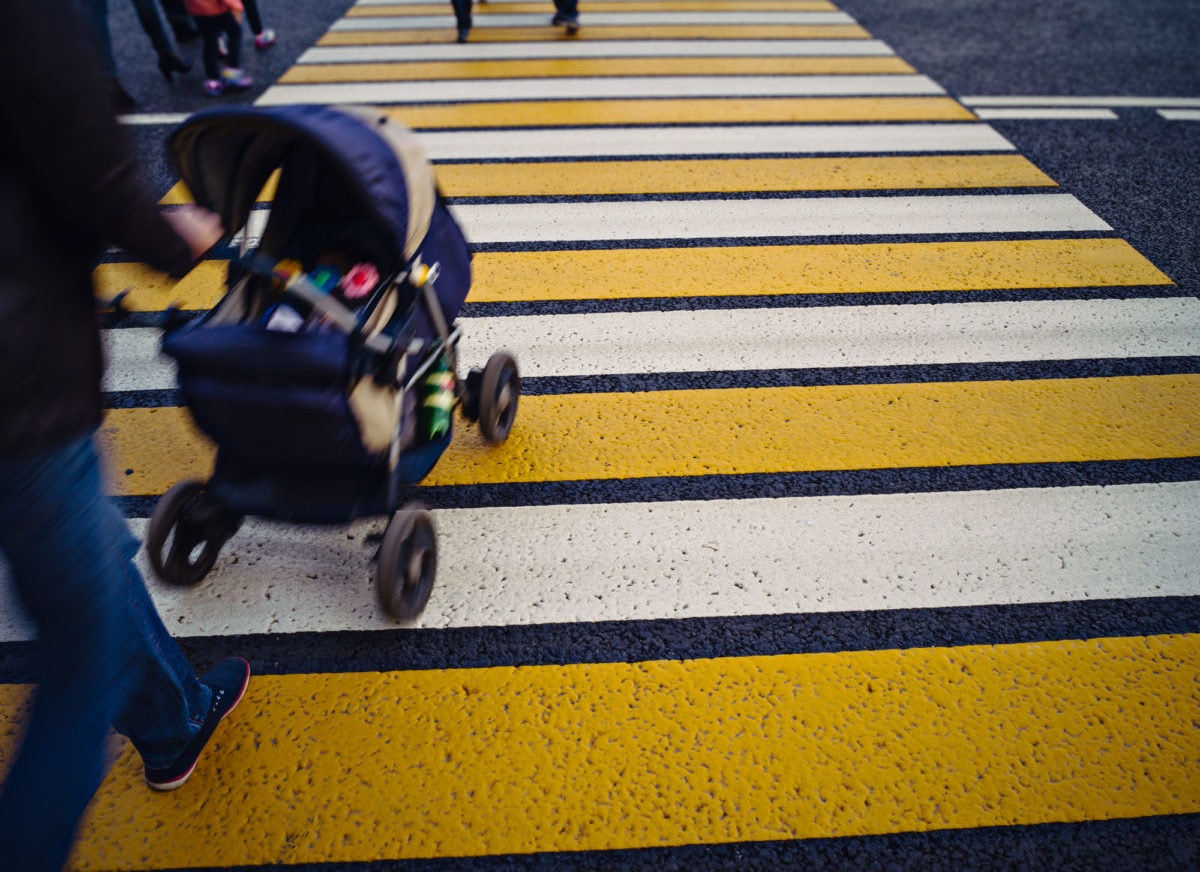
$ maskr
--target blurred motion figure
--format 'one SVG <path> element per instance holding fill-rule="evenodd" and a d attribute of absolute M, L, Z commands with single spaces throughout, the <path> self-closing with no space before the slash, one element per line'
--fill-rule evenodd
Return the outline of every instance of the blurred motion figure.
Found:
<path fill-rule="evenodd" d="M 202 57 L 206 76 L 205 91 L 208 96 L 217 96 L 228 91 L 243 91 L 253 86 L 253 79 L 241 70 L 241 21 L 244 11 L 242 0 L 184 0 L 185 8 L 192 17 L 203 41 Z"/>
<path fill-rule="evenodd" d="M 17 595 L 37 629 L 37 689 L 21 746 L 0 787 L 0 865 L 9 872 L 60 869 L 68 856 L 78 821 L 107 769 L 105 743 L 110 724 L 129 738 L 141 756 L 150 788 L 172 789 L 184 783 L 217 724 L 241 698 L 249 681 L 249 665 L 239 657 L 226 660 L 199 679 L 163 626 L 132 559 L 138 546 L 120 513 L 105 496 L 93 435 L 101 419 L 101 350 L 91 273 L 106 244 L 117 244 L 160 270 L 181 277 L 224 233 L 216 216 L 195 207 L 164 214 L 142 187 L 134 160 L 114 115 L 103 68 L 78 0 L 9 3 L 0 41 L 6 63 L 0 66 L 0 426 L 0 549 Z"/>

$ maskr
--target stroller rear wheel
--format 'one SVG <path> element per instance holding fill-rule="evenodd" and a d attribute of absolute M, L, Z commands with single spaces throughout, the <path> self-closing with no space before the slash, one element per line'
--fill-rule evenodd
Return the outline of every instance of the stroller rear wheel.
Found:
<path fill-rule="evenodd" d="M 497 445 L 506 440 L 511 432 L 517 409 L 521 386 L 519 373 L 515 359 L 506 352 L 496 352 L 489 359 L 483 371 L 479 391 L 479 422 L 481 433 L 487 441 Z"/>
<path fill-rule="evenodd" d="M 424 609 L 430 596 L 436 573 L 437 561 L 437 540 L 432 515 L 420 505 L 410 504 L 394 513 L 385 531 L 379 552 L 375 578 L 377 596 L 381 607 L 388 616 L 397 621 L 407 620 L 417 617 Z"/>
<path fill-rule="evenodd" d="M 200 582 L 211 570 L 222 546 L 238 529 L 241 519 L 230 515 L 222 504 L 206 496 L 204 483 L 196 480 L 184 480 L 171 487 L 157 503 L 147 529 L 145 544 L 153 572 L 164 582 L 178 586 L 192 586 Z"/>

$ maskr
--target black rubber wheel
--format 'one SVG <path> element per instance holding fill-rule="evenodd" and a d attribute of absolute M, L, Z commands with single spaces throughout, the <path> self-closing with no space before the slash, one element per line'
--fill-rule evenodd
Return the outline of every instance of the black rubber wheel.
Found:
<path fill-rule="evenodd" d="M 485 439 L 494 444 L 499 444 L 507 439 L 511 431 L 517 410 L 521 386 L 517 363 L 508 352 L 496 352 L 489 359 L 483 371 L 480 387 L 479 406 L 479 426 Z"/>
<path fill-rule="evenodd" d="M 383 611 L 394 620 L 401 621 L 413 619 L 422 613 L 429 599 L 436 575 L 437 561 L 437 538 L 431 514 L 420 505 L 410 504 L 395 512 L 387 525 L 379 551 L 375 577 L 377 598 Z"/>
<path fill-rule="evenodd" d="M 184 480 L 171 487 L 159 500 L 149 521 L 145 541 L 150 564 L 157 577 L 166 583 L 178 586 L 192 586 L 200 582 L 211 570 L 224 543 L 236 532 L 240 519 L 231 518 L 222 505 L 206 497 L 205 484 L 195 480 Z"/>
<path fill-rule="evenodd" d="M 482 375 L 482 370 L 476 369 L 471 369 L 463 383 L 461 398 L 461 410 L 463 417 L 469 421 L 475 422 L 479 420 L 479 415 Z"/>

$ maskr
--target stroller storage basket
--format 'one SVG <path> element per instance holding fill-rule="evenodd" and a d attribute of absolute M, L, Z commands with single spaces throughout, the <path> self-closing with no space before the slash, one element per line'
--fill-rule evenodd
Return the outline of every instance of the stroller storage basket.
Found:
<path fill-rule="evenodd" d="M 240 461 L 272 467 L 336 470 L 353 470 L 379 463 L 387 449 L 371 452 L 364 446 L 359 425 L 349 405 L 350 336 L 341 332 L 283 333 L 249 325 L 235 324 L 180 331 L 164 339 L 164 351 L 178 361 L 181 392 L 198 426 L 226 453 Z"/>

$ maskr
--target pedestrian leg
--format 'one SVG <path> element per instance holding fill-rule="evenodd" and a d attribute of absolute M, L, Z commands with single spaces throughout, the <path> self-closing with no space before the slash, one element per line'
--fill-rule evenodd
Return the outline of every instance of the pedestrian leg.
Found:
<path fill-rule="evenodd" d="M 457 42 L 462 43 L 467 42 L 473 24 L 472 17 L 472 0 L 450 0 L 456 18 L 457 34 Z"/>
<path fill-rule="evenodd" d="M 0 549 L 7 558 L 18 596 L 37 629 L 39 658 L 34 704 L 22 744 L 0 793 L 0 855 L 7 870 L 60 870 L 67 859 L 78 819 L 103 778 L 106 767 L 105 739 L 110 724 L 127 701 L 133 685 L 134 629 L 126 602 L 125 556 L 111 538 L 110 506 L 102 494 L 99 467 L 90 436 L 53 449 L 0 460 Z"/>

